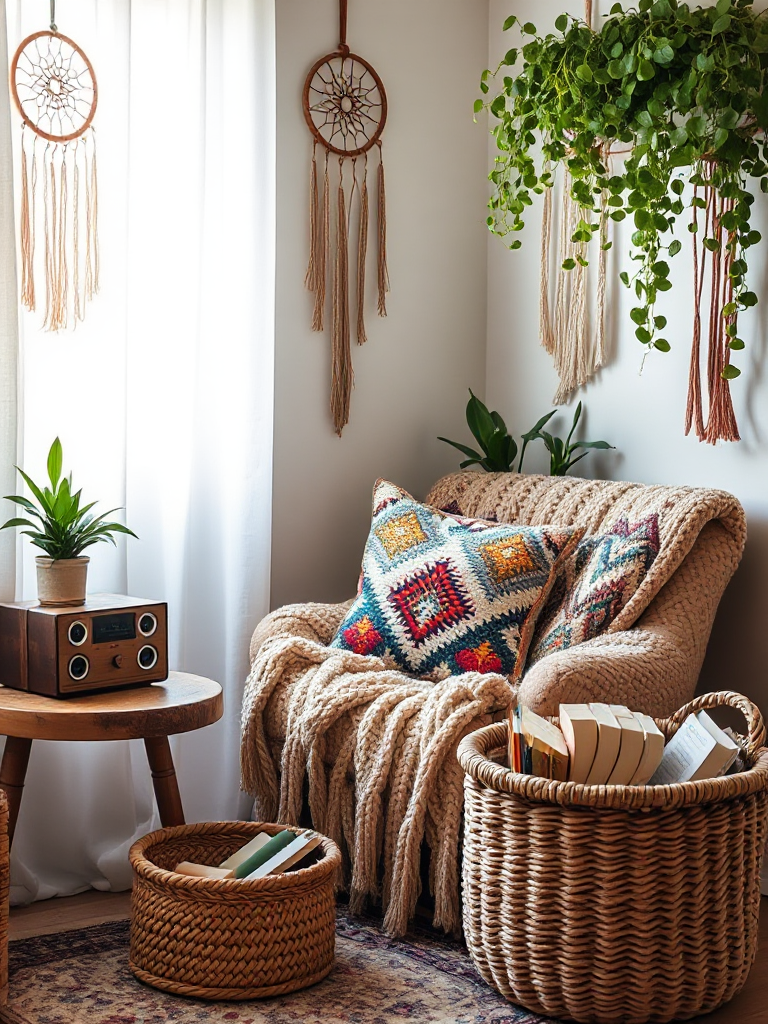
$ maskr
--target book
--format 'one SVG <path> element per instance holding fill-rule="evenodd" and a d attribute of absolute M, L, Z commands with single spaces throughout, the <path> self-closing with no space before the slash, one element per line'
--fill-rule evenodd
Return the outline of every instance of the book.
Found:
<path fill-rule="evenodd" d="M 689 715 L 666 745 L 661 762 L 650 780 L 650 785 L 662 785 L 713 778 L 724 773 L 732 764 L 739 752 L 737 744 L 711 720 L 704 710 Z"/>
<path fill-rule="evenodd" d="M 175 869 L 176 873 L 197 877 L 209 878 L 221 880 L 235 878 L 233 869 L 227 869 L 194 863 L 185 861 L 178 864 Z"/>
<path fill-rule="evenodd" d="M 308 832 L 301 835 L 294 835 L 294 840 L 246 876 L 243 880 L 250 881 L 259 879 L 271 874 L 282 873 L 297 863 L 318 846 L 322 840 L 322 836 L 313 832 Z"/>
<path fill-rule="evenodd" d="M 559 704 L 559 721 L 569 754 L 569 764 L 568 781 L 586 783 L 597 749 L 598 737 L 598 722 L 588 704 Z"/>
<path fill-rule="evenodd" d="M 296 833 L 289 830 L 284 830 L 269 839 L 269 841 L 253 853 L 244 861 L 235 867 L 234 872 L 236 878 L 245 878 L 285 848 L 296 839 Z"/>
<path fill-rule="evenodd" d="M 611 775 L 617 759 L 621 742 L 621 727 L 607 704 L 597 702 L 588 704 L 597 721 L 598 727 L 598 743 L 595 755 L 586 783 L 590 785 L 604 784 Z"/>
<path fill-rule="evenodd" d="M 233 870 L 249 859 L 251 855 L 259 850 L 269 842 L 271 837 L 267 832 L 260 832 L 255 837 L 220 864 L 221 868 Z"/>
<path fill-rule="evenodd" d="M 639 712 L 633 712 L 634 716 L 643 728 L 645 739 L 643 753 L 636 771 L 630 782 L 631 785 L 646 785 L 660 764 L 664 752 L 665 740 L 664 736 L 657 726 L 652 717 Z"/>
<path fill-rule="evenodd" d="M 566 781 L 568 776 L 568 749 L 561 729 L 523 705 L 521 712 L 521 725 L 524 744 L 524 768 L 529 774 L 560 781 Z M 525 769 L 526 763 L 530 763 L 530 769 Z"/>
<path fill-rule="evenodd" d="M 606 782 L 607 785 L 627 785 L 634 776 L 637 770 L 644 751 L 645 737 L 643 726 L 624 705 L 609 705 L 611 711 L 620 727 L 620 738 L 619 751 L 613 768 Z"/>
<path fill-rule="evenodd" d="M 523 750 L 521 724 L 521 710 L 519 705 L 510 710 L 509 721 L 509 762 L 511 770 L 518 773 L 523 772 Z"/>

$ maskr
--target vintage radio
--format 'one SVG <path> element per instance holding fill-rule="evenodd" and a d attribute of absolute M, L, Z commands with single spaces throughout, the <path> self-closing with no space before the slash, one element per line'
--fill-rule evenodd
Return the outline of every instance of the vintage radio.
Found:
<path fill-rule="evenodd" d="M 167 604 L 111 594 L 88 595 L 84 605 L 63 607 L 44 607 L 35 602 L 0 604 L 0 683 L 6 686 L 53 697 L 67 697 L 86 692 L 111 690 L 164 680 L 168 675 L 167 636 Z"/>

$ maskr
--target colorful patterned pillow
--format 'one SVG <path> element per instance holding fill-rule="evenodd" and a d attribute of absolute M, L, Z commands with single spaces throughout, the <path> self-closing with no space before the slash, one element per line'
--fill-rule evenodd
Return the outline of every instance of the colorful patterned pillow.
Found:
<path fill-rule="evenodd" d="M 603 633 L 637 590 L 659 551 L 658 515 L 653 514 L 631 525 L 623 516 L 606 533 L 586 537 L 580 541 L 574 556 L 562 567 L 537 626 L 528 664 L 532 665 L 547 654 L 572 647 Z"/>
<path fill-rule="evenodd" d="M 500 672 L 515 680 L 521 674 L 537 615 L 545 602 L 560 565 L 573 550 L 584 532 L 579 527 L 524 527 L 462 519 L 416 502 L 408 493 L 384 480 L 375 485 L 372 524 L 363 559 L 361 591 L 329 646 L 380 657 L 408 673 L 436 678 L 468 671 Z"/>

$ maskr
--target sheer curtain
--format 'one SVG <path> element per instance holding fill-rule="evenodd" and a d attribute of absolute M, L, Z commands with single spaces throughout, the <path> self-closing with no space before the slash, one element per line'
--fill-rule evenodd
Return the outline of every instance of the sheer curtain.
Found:
<path fill-rule="evenodd" d="M 271 516 L 275 145 L 274 0 L 68 0 L 57 8 L 57 27 L 80 44 L 93 62 L 99 84 L 97 128 L 102 289 L 75 330 L 53 335 L 40 332 L 41 313 L 21 316 L 23 439 L 18 458 L 33 477 L 44 474 L 46 450 L 57 433 L 64 447 L 64 466 L 102 510 L 121 505 L 140 540 L 93 547 L 88 588 L 169 601 L 171 667 L 217 678 L 225 688 L 225 717 L 218 725 L 171 740 L 188 821 L 246 816 L 248 804 L 239 792 L 239 705 L 251 630 L 268 605 Z M 12 880 L 15 901 L 73 892 L 85 887 L 124 888 L 131 884 L 126 852 L 135 837 L 158 825 L 143 743 L 76 744 L 34 743 L 14 845 Z M 48 3 L 6 0 L 10 50 L 28 33 L 47 27 Z M 33 550 L 23 544 L 20 597 L 34 597 Z"/>

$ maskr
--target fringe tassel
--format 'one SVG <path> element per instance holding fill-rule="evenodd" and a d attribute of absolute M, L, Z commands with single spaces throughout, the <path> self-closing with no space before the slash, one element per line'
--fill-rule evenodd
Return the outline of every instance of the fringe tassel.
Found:
<path fill-rule="evenodd" d="M 693 252 L 694 301 L 692 349 L 689 367 L 689 380 L 685 424 L 685 436 L 694 428 L 697 438 L 704 441 L 705 431 L 703 416 L 700 365 L 701 331 L 701 304 L 706 263 L 707 250 L 701 246 L 701 262 L 699 256 L 698 232 L 692 232 Z M 698 208 L 694 202 L 693 209 L 693 222 L 698 228 Z M 698 186 L 694 184 L 694 200 L 698 199 Z M 707 219 L 705 214 L 705 229 Z"/>
<path fill-rule="evenodd" d="M 360 190 L 360 215 L 358 249 L 357 282 L 357 345 L 363 345 L 367 340 L 364 318 L 366 263 L 368 240 L 369 202 L 367 184 L 367 156 L 366 156 L 363 180 Z"/>
<path fill-rule="evenodd" d="M 34 277 L 34 232 L 30 212 L 30 192 L 34 192 L 34 185 L 29 179 L 27 157 L 25 147 L 25 138 L 22 132 L 21 147 L 21 176 L 22 180 L 21 193 L 20 232 L 21 260 L 21 302 L 29 311 L 34 311 L 36 303 Z M 34 153 L 33 155 L 33 175 L 35 174 Z"/>
<path fill-rule="evenodd" d="M 346 203 L 343 181 L 343 160 L 339 159 L 340 176 L 338 194 L 338 219 L 336 243 L 332 320 L 332 360 L 331 411 L 336 433 L 340 437 L 344 427 L 348 422 L 353 378 L 350 341 L 348 260 L 348 237 Z"/>
<path fill-rule="evenodd" d="M 79 179 L 80 175 L 79 166 L 79 142 L 76 142 L 73 153 L 73 274 L 73 295 L 75 328 L 78 321 L 83 321 L 83 304 L 81 303 L 79 266 L 80 260 L 79 229 Z"/>
<path fill-rule="evenodd" d="M 309 258 L 305 281 L 305 287 L 315 293 L 317 286 L 317 267 L 319 260 L 318 246 L 319 242 L 318 233 L 318 187 L 316 154 L 317 142 L 313 146 L 313 152 L 310 173 L 310 207 L 309 244 Z"/>
<path fill-rule="evenodd" d="M 92 135 L 93 147 L 91 162 L 91 197 L 89 242 L 91 253 L 93 272 L 89 290 L 87 292 L 87 298 L 90 299 L 98 292 L 100 283 L 100 253 L 98 235 L 98 194 L 97 171 L 96 144 L 95 134 Z"/>
<path fill-rule="evenodd" d="M 379 150 L 378 183 L 378 315 L 383 317 L 387 315 L 386 303 L 386 295 L 390 287 L 387 263 L 386 212 L 385 178 L 384 171 L 382 145 L 380 141 L 377 143 Z"/>
<path fill-rule="evenodd" d="M 733 200 L 720 199 L 719 209 L 716 196 L 713 203 L 714 227 L 714 236 L 721 242 L 719 251 L 714 255 L 711 296 L 709 353 L 708 366 L 709 414 L 705 435 L 706 442 L 714 445 L 718 440 L 735 441 L 740 440 L 733 407 L 729 381 L 722 378 L 722 371 L 729 362 L 728 337 L 725 331 L 726 321 L 721 312 L 724 305 L 732 298 L 733 288 L 729 273 L 733 255 L 723 243 L 722 216 L 733 208 Z"/>
<path fill-rule="evenodd" d="M 330 212 L 330 190 L 328 160 L 328 155 L 326 151 L 323 193 L 323 205 L 319 227 L 316 253 L 315 302 L 311 327 L 313 331 L 320 332 L 324 331 L 324 317 L 326 293 L 326 281 L 329 258 Z"/>
<path fill-rule="evenodd" d="M 555 346 L 555 340 L 552 328 L 549 300 L 549 288 L 550 266 L 552 196 L 553 190 L 550 186 L 544 190 L 541 235 L 540 281 L 540 340 L 542 345 L 549 354 L 553 354 Z M 550 161 L 545 161 L 544 172 L 549 172 L 551 168 Z"/>
<path fill-rule="evenodd" d="M 603 190 L 601 196 L 599 234 L 600 250 L 598 260 L 598 275 L 595 312 L 596 324 L 595 349 L 590 374 L 605 365 L 607 355 L 606 348 L 605 315 L 607 271 L 607 251 L 604 247 L 607 243 L 608 215 L 608 190 Z"/>

